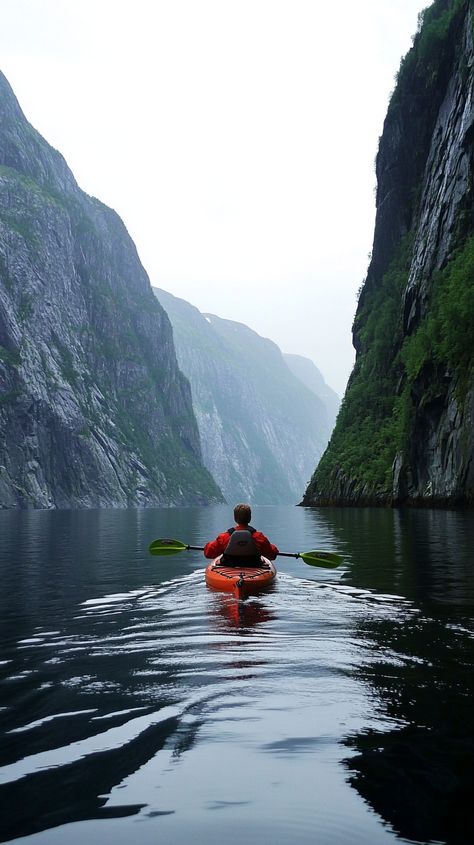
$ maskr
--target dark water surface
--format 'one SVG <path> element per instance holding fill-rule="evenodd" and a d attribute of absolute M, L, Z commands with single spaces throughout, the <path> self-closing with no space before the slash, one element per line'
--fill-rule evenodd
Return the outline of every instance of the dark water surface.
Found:
<path fill-rule="evenodd" d="M 416 841 L 472 845 L 474 782 L 474 514 L 465 512 L 255 508 L 253 522 L 284 550 L 333 549 L 345 555 L 345 565 L 336 571 L 315 570 L 298 561 L 280 558 L 278 580 L 271 592 L 241 602 L 205 588 L 201 554 L 188 552 L 172 558 L 150 558 L 146 546 L 158 536 L 173 536 L 198 546 L 230 525 L 229 508 L 203 509 L 0 513 L 0 840 L 30 843 L 178 845 L 191 842 L 344 845 Z"/>

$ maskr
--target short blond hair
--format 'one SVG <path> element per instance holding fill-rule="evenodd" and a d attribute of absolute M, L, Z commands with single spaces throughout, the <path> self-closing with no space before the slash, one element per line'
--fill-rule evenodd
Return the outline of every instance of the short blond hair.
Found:
<path fill-rule="evenodd" d="M 234 518 L 237 524 L 242 524 L 249 525 L 251 518 L 251 508 L 249 504 L 240 503 L 236 505 L 234 509 Z"/>

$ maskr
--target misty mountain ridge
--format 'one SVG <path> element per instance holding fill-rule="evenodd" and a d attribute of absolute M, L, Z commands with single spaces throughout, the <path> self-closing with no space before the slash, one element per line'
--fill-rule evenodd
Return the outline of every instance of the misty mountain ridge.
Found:
<path fill-rule="evenodd" d="M 283 353 L 284 360 L 289 368 L 297 378 L 317 396 L 324 402 L 328 416 L 328 420 L 331 432 L 335 424 L 341 401 L 338 395 L 326 382 L 321 372 L 312 360 L 302 355 L 291 353 Z"/>
<path fill-rule="evenodd" d="M 198 422 L 204 463 L 211 473 L 229 502 L 248 500 L 256 504 L 298 503 L 315 463 L 324 450 L 334 422 L 337 397 L 325 383 L 314 364 L 307 360 L 308 373 L 314 367 L 314 382 L 329 399 L 328 403 L 292 372 L 278 346 L 244 324 L 199 311 L 196 307 L 166 291 L 154 287 L 155 294 L 171 319 L 179 366 L 191 383 L 194 410 Z"/>

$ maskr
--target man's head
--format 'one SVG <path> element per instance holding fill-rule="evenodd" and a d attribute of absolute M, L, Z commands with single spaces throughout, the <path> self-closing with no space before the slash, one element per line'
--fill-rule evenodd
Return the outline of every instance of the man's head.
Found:
<path fill-rule="evenodd" d="M 249 525 L 251 518 L 251 509 L 249 504 L 237 504 L 234 509 L 234 518 L 236 523 L 240 525 Z"/>

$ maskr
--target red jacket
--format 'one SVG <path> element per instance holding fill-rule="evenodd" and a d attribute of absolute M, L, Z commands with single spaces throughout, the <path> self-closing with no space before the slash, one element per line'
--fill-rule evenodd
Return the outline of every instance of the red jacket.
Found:
<path fill-rule="evenodd" d="M 204 548 L 204 554 L 206 558 L 213 559 L 224 553 L 231 536 L 227 530 L 226 532 L 219 534 L 215 540 L 208 542 Z M 264 534 L 258 531 L 251 535 L 261 555 L 271 560 L 275 559 L 279 552 L 278 548 L 268 540 Z M 245 530 L 249 527 L 246 525 L 236 525 L 235 530 Z"/>

